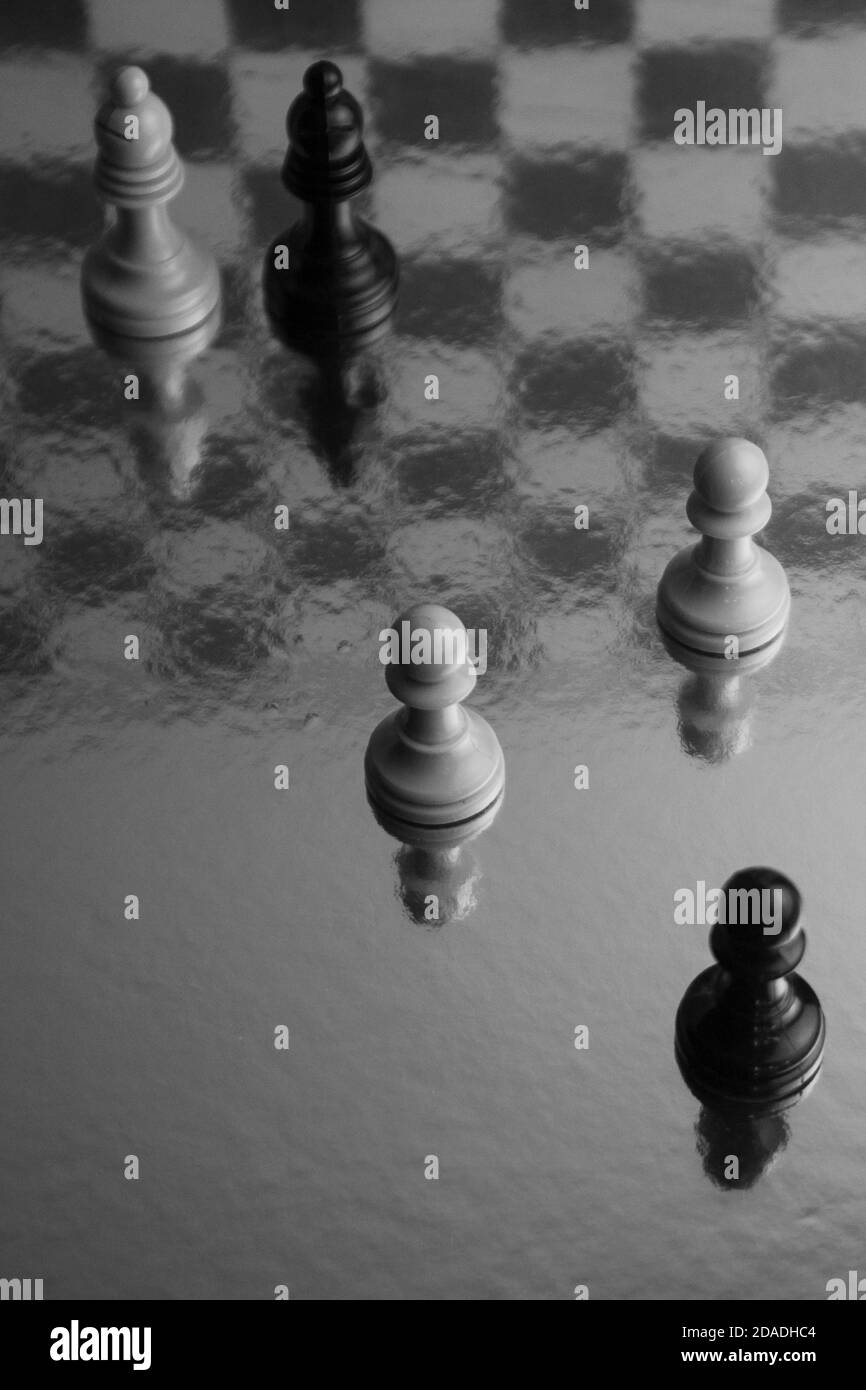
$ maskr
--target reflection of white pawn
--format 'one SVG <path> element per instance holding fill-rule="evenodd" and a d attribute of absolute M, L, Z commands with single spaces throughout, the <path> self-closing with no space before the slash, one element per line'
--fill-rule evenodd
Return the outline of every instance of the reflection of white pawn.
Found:
<path fill-rule="evenodd" d="M 687 502 L 687 515 L 694 526 L 703 533 L 701 542 L 678 553 L 666 568 L 658 588 L 657 615 L 660 626 L 675 641 L 693 650 L 721 657 L 730 656 L 728 639 L 736 636 L 740 653 L 752 652 L 767 645 L 783 631 L 789 613 L 790 595 L 786 574 L 778 561 L 751 538 L 766 525 L 772 510 L 766 491 L 770 473 L 763 451 L 743 438 L 726 438 L 713 443 L 700 456 L 694 469 L 694 489 Z"/>
<path fill-rule="evenodd" d="M 217 306 L 220 298 L 219 274 L 212 256 L 172 223 L 166 206 L 183 185 L 183 169 L 174 148 L 172 117 L 163 102 L 151 92 L 146 74 L 139 67 L 125 67 L 114 78 L 109 99 L 96 115 L 95 130 L 99 151 L 95 173 L 96 186 L 103 200 L 117 210 L 116 220 L 86 256 L 82 268 L 82 295 L 86 314 L 93 323 L 113 333 L 135 338 L 155 339 L 187 332 L 202 324 Z"/>
<path fill-rule="evenodd" d="M 372 805 L 384 827 L 409 842 L 418 826 L 442 830 L 443 841 L 455 843 L 454 826 L 474 830 L 479 817 L 487 824 L 497 808 L 504 789 L 505 773 L 503 753 L 494 732 L 480 714 L 460 704 L 475 686 L 476 670 L 465 656 L 466 630 L 456 615 L 440 605 L 425 603 L 413 608 L 394 624 L 395 631 L 429 632 L 433 659 L 428 663 L 388 664 L 385 677 L 390 690 L 407 707 L 383 719 L 371 736 L 365 758 L 366 787 Z M 456 635 L 451 652 L 444 643 L 436 660 L 436 632 Z M 429 845 L 439 837 L 432 834 L 424 837 Z"/>

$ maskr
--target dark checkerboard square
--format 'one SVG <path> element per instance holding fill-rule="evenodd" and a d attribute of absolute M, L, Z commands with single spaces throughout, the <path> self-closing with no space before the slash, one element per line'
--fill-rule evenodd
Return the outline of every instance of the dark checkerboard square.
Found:
<path fill-rule="evenodd" d="M 459 347 L 491 340 L 501 325 L 501 301 L 502 277 L 500 269 L 477 261 L 409 261 L 401 269 L 399 326 L 401 333 L 418 338 L 436 337 Z"/>
<path fill-rule="evenodd" d="M 687 107 L 694 111 L 699 100 L 705 101 L 708 108 L 762 108 L 767 105 L 768 75 L 768 50 L 763 44 L 733 43 L 680 49 L 660 48 L 647 50 L 640 56 L 636 95 L 641 134 L 644 139 L 673 139 L 675 110 Z"/>
<path fill-rule="evenodd" d="M 461 61 L 432 59 L 405 64 L 373 62 L 370 68 L 370 104 L 378 133 L 386 139 L 447 151 L 448 146 L 456 144 L 484 145 L 494 141 L 499 133 L 496 115 L 496 70 L 492 64 L 479 61 Z M 435 113 L 440 123 L 439 145 L 424 138 L 425 116 Z"/>
<path fill-rule="evenodd" d="M 617 548 L 610 535 L 602 529 L 596 515 L 589 530 L 577 532 L 567 512 L 560 511 L 560 526 L 551 525 L 551 514 L 545 510 L 526 514 L 516 537 L 516 548 L 522 559 L 531 565 L 533 581 L 543 587 L 548 583 L 557 590 L 564 581 L 580 576 L 581 584 L 574 589 L 574 601 L 586 603 L 588 599 L 587 586 L 592 586 L 595 600 L 602 591 L 614 592 L 615 587 L 614 566 L 617 556 Z M 619 545 L 624 543 L 620 536 Z"/>
<path fill-rule="evenodd" d="M 38 228 L 38 238 L 81 248 L 87 247 L 100 233 L 104 224 L 104 216 L 93 185 L 92 169 L 61 163 L 54 167 L 41 165 L 38 172 L 22 165 L 0 165 L 0 238 L 19 241 L 23 246 L 34 243 L 34 228 Z"/>
<path fill-rule="evenodd" d="M 44 353 L 16 364 L 18 379 L 18 403 L 21 410 L 31 417 L 27 424 L 28 429 L 60 423 L 70 428 L 97 424 L 109 430 L 116 421 L 116 403 L 111 394 L 116 387 L 119 371 L 113 371 L 109 359 L 93 349 L 85 347 L 75 351 Z"/>
<path fill-rule="evenodd" d="M 249 594 L 236 594 L 224 587 L 202 590 L 191 598 L 164 607 L 159 619 L 164 649 L 160 655 L 161 675 L 168 676 L 175 671 L 182 672 L 194 682 L 207 682 L 215 678 L 248 676 L 269 657 L 271 643 L 267 617 L 250 599 Z"/>
<path fill-rule="evenodd" d="M 630 349 L 625 345 L 588 342 L 580 342 L 565 346 L 558 342 L 554 348 L 536 345 L 521 354 L 512 372 L 511 387 L 527 420 L 537 426 L 567 425 L 579 432 L 589 432 L 615 425 L 633 404 L 636 393 Z"/>
<path fill-rule="evenodd" d="M 101 605 L 107 593 L 132 593 L 145 590 L 156 575 L 156 566 L 146 550 L 143 538 L 135 532 L 116 525 L 106 526 L 96 524 L 59 527 L 46 558 L 45 581 L 52 590 L 87 603 Z"/>
<path fill-rule="evenodd" d="M 777 0 L 777 22 L 781 31 L 802 38 L 818 37 L 842 23 L 866 23 L 866 8 L 862 0 Z"/>
<path fill-rule="evenodd" d="M 833 483 L 823 482 L 813 484 L 813 490 L 800 492 L 773 503 L 773 518 L 770 524 L 772 553 L 787 568 L 819 572 L 825 576 L 830 566 L 849 566 L 861 575 L 861 553 L 857 536 L 839 536 L 828 546 L 825 526 L 827 515 L 824 502 L 817 502 L 814 494 L 819 488 L 830 496 L 835 492 Z M 848 489 L 838 489 L 843 495 Z"/>
<path fill-rule="evenodd" d="M 610 246 L 621 238 L 627 221 L 630 203 L 629 162 L 625 152 L 613 151 L 594 154 L 576 153 L 567 159 L 536 159 L 521 157 L 512 160 L 508 168 L 504 206 L 506 220 L 511 231 L 520 232 L 546 241 L 592 237 L 598 246 Z"/>
<path fill-rule="evenodd" d="M 836 327 L 834 331 L 799 335 L 787 334 L 784 339 L 775 344 L 772 354 L 774 365 L 771 381 L 771 391 L 775 414 L 781 418 L 801 410 L 814 411 L 818 406 L 837 403 L 852 404 L 866 401 L 866 330 Z"/>
<path fill-rule="evenodd" d="M 333 516 L 325 518 L 293 522 L 293 537 L 290 574 L 285 575 L 285 584 L 293 589 L 300 578 L 316 583 L 333 584 L 343 578 L 355 579 L 363 575 L 373 576 L 383 573 L 384 541 L 381 535 L 359 524 L 357 518 L 347 517 L 343 523 Z"/>
<path fill-rule="evenodd" d="M 47 619 L 40 619 L 24 603 L 0 609 L 0 674 L 16 677 L 23 677 L 48 674 L 52 667 L 52 663 L 47 647 L 50 626 Z"/>
<path fill-rule="evenodd" d="M 228 14 L 232 32 L 237 42 L 244 47 L 265 52 L 293 47 L 311 50 L 321 50 L 321 56 L 326 56 L 335 49 L 359 47 L 362 36 L 362 0 L 291 0 L 289 11 L 276 11 L 272 0 L 228 0 Z"/>
<path fill-rule="evenodd" d="M 430 516 L 463 511 L 482 512 L 501 504 L 503 492 L 502 447 L 498 435 L 491 431 L 480 430 L 462 431 L 456 435 L 450 430 L 432 432 L 427 430 L 421 434 L 402 437 L 393 443 L 393 462 L 399 477 L 401 496 L 405 502 L 421 507 Z"/>
<path fill-rule="evenodd" d="M 506 41 L 516 46 L 527 48 L 554 46 L 575 42 L 619 43 L 627 41 L 631 37 L 634 15 L 634 0 L 590 0 L 589 10 L 576 11 L 572 0 L 503 0 L 501 15 L 501 30 Z"/>
<path fill-rule="evenodd" d="M 691 489 L 694 466 L 700 454 L 707 444 L 707 439 L 699 437 L 676 437 L 665 434 L 655 434 L 647 445 L 643 479 L 652 492 L 666 491 L 670 488 L 683 490 L 683 501 Z"/>
<path fill-rule="evenodd" d="M 760 270 L 748 252 L 735 248 L 719 250 L 689 246 L 674 246 L 671 250 L 649 253 L 643 258 L 642 274 L 645 316 L 650 320 L 662 320 L 683 327 L 714 329 L 746 319 L 757 307 L 760 296 Z"/>
<path fill-rule="evenodd" d="M 862 222 L 866 217 L 866 134 L 853 134 L 834 142 L 800 146 L 784 146 L 774 161 L 773 208 L 787 235 L 809 235 L 817 229 L 851 221 Z"/>
<path fill-rule="evenodd" d="M 243 183 L 250 205 L 250 215 L 255 242 L 261 244 L 263 253 L 269 242 L 288 228 L 301 215 L 301 204 L 288 193 L 281 182 L 279 166 L 261 165 L 248 167 L 243 174 Z"/>
<path fill-rule="evenodd" d="M 83 50 L 87 40 L 87 6 L 84 0 L 2 0 L 0 7 L 0 48 L 19 45 L 70 50 Z"/>
<path fill-rule="evenodd" d="M 278 159 L 268 165 L 252 165 L 242 171 L 242 182 L 249 205 L 249 216 L 253 232 L 249 239 L 250 245 L 261 245 L 263 253 L 269 243 L 288 229 L 303 215 L 305 205 L 287 191 L 281 180 L 282 160 Z M 353 213 L 369 220 L 371 199 L 371 192 L 367 191 L 351 200 Z"/>

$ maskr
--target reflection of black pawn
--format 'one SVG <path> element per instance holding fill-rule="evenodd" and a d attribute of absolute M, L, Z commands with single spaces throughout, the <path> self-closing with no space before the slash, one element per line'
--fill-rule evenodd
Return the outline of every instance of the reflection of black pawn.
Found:
<path fill-rule="evenodd" d="M 443 645 L 440 661 L 386 665 L 386 683 L 405 708 L 386 717 L 372 733 L 365 756 L 365 776 L 368 797 L 382 825 L 406 843 L 412 843 L 420 826 L 427 844 L 452 844 L 471 836 L 490 823 L 504 791 L 505 771 L 503 754 L 494 731 L 482 716 L 460 704 L 476 685 L 476 670 L 460 651 L 458 637 L 450 652 Z M 418 633 L 467 635 L 457 615 L 437 604 L 418 604 L 393 625 L 396 632 Z"/>
<path fill-rule="evenodd" d="M 750 1115 L 781 1111 L 796 1103 L 815 1079 L 821 1066 L 826 1025 L 819 1001 L 810 986 L 793 972 L 805 951 L 805 936 L 799 924 L 801 900 L 797 889 L 785 876 L 766 868 L 749 868 L 734 875 L 723 888 L 726 906 L 734 890 L 781 890 L 782 922 L 778 934 L 766 934 L 762 920 L 714 925 L 710 937 L 711 948 L 719 963 L 700 974 L 688 988 L 676 1015 L 676 1058 L 693 1093 L 710 1107 L 733 1108 Z"/>
<path fill-rule="evenodd" d="M 396 253 L 388 240 L 354 213 L 349 201 L 370 184 L 373 170 L 362 139 L 363 119 L 359 103 L 342 88 L 342 74 L 335 64 L 323 60 L 312 65 L 304 75 L 304 90 L 290 106 L 286 123 L 289 145 L 282 176 L 285 187 L 305 204 L 303 218 L 275 240 L 267 254 L 264 270 L 265 305 L 271 320 L 283 341 L 310 352 L 354 351 L 377 340 L 386 330 L 396 302 L 398 271 Z"/>
<path fill-rule="evenodd" d="M 694 488 L 687 502 L 688 519 L 703 534 L 700 542 L 679 552 L 666 567 L 657 590 L 657 620 L 665 633 L 683 646 L 724 659 L 730 638 L 736 637 L 740 653 L 755 652 L 780 636 L 784 629 L 790 608 L 789 586 L 783 567 L 768 551 L 755 545 L 752 536 L 764 528 L 773 510 L 766 491 L 769 475 L 766 457 L 757 446 L 743 438 L 725 438 L 712 443 L 698 458 L 694 472 Z"/>
<path fill-rule="evenodd" d="M 183 170 L 172 143 L 173 123 L 165 104 L 150 90 L 147 75 L 138 67 L 126 67 L 115 76 L 109 99 L 96 115 L 95 130 L 100 151 L 95 172 L 96 187 L 105 202 L 117 209 L 116 220 L 86 256 L 82 268 L 82 296 L 86 314 L 92 322 L 113 333 L 136 338 L 160 338 L 193 330 L 215 310 L 220 300 L 219 274 L 212 255 L 171 222 L 165 205 L 178 194 L 183 182 Z"/>
<path fill-rule="evenodd" d="M 767 1115 L 747 1115 L 726 1109 L 702 1106 L 696 1126 L 697 1150 L 702 1159 L 705 1174 L 714 1185 L 725 1191 L 751 1188 L 766 1173 L 786 1146 L 790 1135 L 787 1116 L 771 1110 Z M 735 1170 L 731 1163 L 732 1157 L 737 1160 Z"/>

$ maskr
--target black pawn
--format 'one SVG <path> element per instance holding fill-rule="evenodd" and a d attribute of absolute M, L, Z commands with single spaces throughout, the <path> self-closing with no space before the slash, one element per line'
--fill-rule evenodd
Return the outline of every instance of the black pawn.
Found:
<path fill-rule="evenodd" d="M 805 936 L 799 924 L 801 897 L 793 882 L 772 869 L 758 867 L 742 870 L 727 881 L 723 891 L 726 906 L 736 890 L 781 890 L 781 927 L 777 934 L 766 934 L 764 923 L 750 914 L 749 922 L 719 922 L 711 929 L 710 944 L 718 964 L 704 971 L 689 987 L 676 1014 L 676 1057 L 691 1091 L 707 1105 L 729 1107 L 751 1114 L 777 1113 L 795 1104 L 815 1079 L 822 1063 L 826 1021 L 818 999 L 811 987 L 794 972 L 805 951 Z M 728 906 L 726 916 L 736 916 Z"/>
<path fill-rule="evenodd" d="M 319 60 L 304 73 L 303 92 L 292 103 L 285 122 L 290 144 L 281 175 L 286 188 L 305 204 L 302 218 L 272 243 L 264 265 L 265 308 L 280 337 L 292 346 L 317 354 L 360 351 L 386 333 L 396 302 L 398 274 L 396 253 L 388 240 L 354 213 L 350 201 L 372 182 L 372 167 L 362 139 L 363 117 L 357 100 L 342 88 L 342 73 L 334 63 Z"/>

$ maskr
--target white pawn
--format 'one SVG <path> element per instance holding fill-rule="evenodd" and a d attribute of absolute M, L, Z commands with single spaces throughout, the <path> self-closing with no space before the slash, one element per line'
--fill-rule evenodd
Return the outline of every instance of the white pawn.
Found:
<path fill-rule="evenodd" d="M 766 491 L 769 478 L 768 461 L 756 444 L 735 437 L 715 441 L 698 458 L 694 472 L 694 490 L 687 501 L 687 516 L 703 537 L 698 543 L 679 552 L 668 564 L 657 590 L 657 621 L 668 636 L 686 648 L 719 657 L 732 656 L 731 638 L 736 638 L 736 654 L 754 652 L 768 645 L 783 632 L 791 606 L 788 582 L 781 564 L 766 550 L 755 545 L 752 536 L 765 527 L 773 509 Z"/>
<path fill-rule="evenodd" d="M 504 756 L 494 731 L 482 716 L 461 704 L 476 684 L 476 669 L 467 658 L 467 631 L 453 611 L 427 602 L 411 609 L 394 623 L 394 632 L 405 636 L 400 655 L 404 659 L 386 666 L 386 681 L 391 691 L 406 707 L 386 717 L 372 733 L 365 756 L 365 774 L 368 797 L 382 825 L 407 843 L 418 843 L 417 827 L 425 827 L 424 844 L 460 842 L 489 822 L 503 795 L 505 776 Z M 405 659 L 409 645 L 419 655 L 429 648 L 429 660 Z"/>

